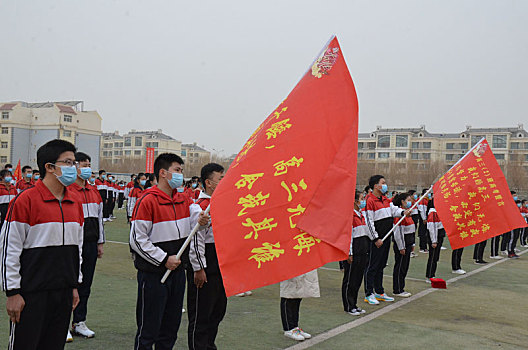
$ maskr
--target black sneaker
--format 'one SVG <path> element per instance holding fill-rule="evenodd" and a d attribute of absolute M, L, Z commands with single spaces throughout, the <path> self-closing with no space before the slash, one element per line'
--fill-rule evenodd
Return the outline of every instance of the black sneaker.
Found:
<path fill-rule="evenodd" d="M 480 265 L 484 265 L 488 263 L 489 262 L 487 262 L 483 260 L 475 260 L 475 264 Z"/>

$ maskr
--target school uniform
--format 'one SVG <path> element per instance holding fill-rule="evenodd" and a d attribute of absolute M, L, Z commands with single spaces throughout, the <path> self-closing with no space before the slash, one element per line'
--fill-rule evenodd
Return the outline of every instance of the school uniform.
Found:
<path fill-rule="evenodd" d="M 127 209 L 126 207 L 127 212 L 127 216 L 129 219 L 131 218 L 137 201 L 143 194 L 145 190 L 138 186 L 137 184 L 137 186 L 133 188 L 129 195 L 129 197 L 127 203 Z"/>
<path fill-rule="evenodd" d="M 452 250 L 451 265 L 452 263 L 452 271 L 461 270 L 461 260 L 464 248 L 458 248 L 460 249 L 456 249 Z M 482 256 L 481 254 L 481 258 L 482 260 Z"/>
<path fill-rule="evenodd" d="M 430 208 L 427 219 L 427 226 L 429 233 L 428 239 L 429 251 L 428 260 L 426 270 L 426 277 L 431 278 L 435 277 L 437 267 L 437 263 L 439 259 L 442 244 L 446 234 L 442 223 L 439 218 L 435 208 Z M 436 248 L 432 247 L 433 242 L 437 244 Z"/>
<path fill-rule="evenodd" d="M 108 186 L 106 181 L 99 178 L 98 177 L 95 181 L 95 185 L 101 196 L 103 205 L 103 219 L 108 219 L 109 217 L 109 213 L 108 209 L 109 205 Z"/>
<path fill-rule="evenodd" d="M 526 227 L 520 228 L 521 232 L 520 240 L 521 246 L 526 246 L 528 242 L 528 228 Z M 521 214 L 527 223 L 528 223 L 528 208 L 527 208 L 523 206 L 521 208 Z"/>
<path fill-rule="evenodd" d="M 13 198 L 17 195 L 17 191 L 14 185 L 6 185 L 6 183 L 1 181 L 0 186 L 0 210 L 1 220 L 1 224 L 2 226 L 7 216 L 8 208 L 9 204 Z"/>
<path fill-rule="evenodd" d="M 415 244 L 415 227 L 414 222 L 411 217 L 406 217 L 395 230 L 393 236 L 394 243 L 393 248 L 395 256 L 395 262 L 393 272 L 393 294 L 402 294 L 405 290 L 405 280 L 410 264 L 411 252 Z M 401 250 L 405 250 L 405 254 L 403 256 L 400 252 Z M 394 219 L 394 225 L 400 220 L 398 219 Z"/>
<path fill-rule="evenodd" d="M 427 226 L 427 210 L 428 200 L 429 199 L 425 198 L 421 201 L 420 201 L 417 207 L 420 215 L 420 224 L 418 229 L 419 245 L 420 250 L 427 250 L 428 233 Z"/>
<path fill-rule="evenodd" d="M 131 191 L 134 187 L 134 181 L 131 181 L 126 185 L 124 195 L 127 200 Z"/>
<path fill-rule="evenodd" d="M 188 346 L 190 350 L 199 350 L 216 349 L 215 341 L 219 325 L 225 316 L 227 304 L 227 299 L 220 270 L 215 247 L 213 229 L 210 225 L 199 228 L 191 243 L 189 254 L 190 268 L 187 272 L 187 308 L 189 321 L 188 328 Z M 198 271 L 204 269 L 207 277 L 207 282 L 203 284 L 202 288 L 197 288 L 194 282 L 194 272 Z M 204 192 L 202 192 L 199 197 L 196 204 L 200 206 L 201 210 L 205 210 L 209 206 L 211 197 Z M 198 217 L 194 217 L 197 219 L 191 222 L 191 227 L 196 226 Z"/>
<path fill-rule="evenodd" d="M 125 196 L 124 195 L 125 191 L 125 187 L 121 185 L 119 185 L 117 186 L 118 196 L 118 209 L 122 209 Z"/>
<path fill-rule="evenodd" d="M 81 270 L 83 277 L 83 282 L 78 286 L 79 300 L 79 304 L 73 312 L 73 323 L 83 322 L 86 321 L 87 311 L 87 305 L 91 290 L 98 254 L 98 244 L 103 244 L 105 240 L 103 221 L 103 207 L 102 200 L 99 193 L 95 187 L 85 181 L 85 187 L 79 186 L 76 182 L 70 186 L 72 192 L 76 193 L 79 201 L 82 205 L 84 220 L 83 235 L 82 258 Z"/>
<path fill-rule="evenodd" d="M 34 185 L 34 181 L 31 179 L 28 181 L 27 182 L 24 178 L 16 183 L 16 187 L 17 193 L 19 193 L 26 189 L 31 187 Z"/>
<path fill-rule="evenodd" d="M 521 228 L 518 228 L 511 231 L 510 232 L 510 236 L 509 234 L 510 239 L 507 244 L 507 248 L 508 254 L 509 256 L 516 255 L 515 250 L 518 241 L 521 233 Z M 518 209 L 521 213 L 522 216 L 522 208 L 518 208 Z"/>
<path fill-rule="evenodd" d="M 473 258 L 475 261 L 479 262 L 483 261 L 483 256 L 485 248 L 487 244 L 487 240 L 485 240 L 483 241 L 478 243 L 474 245 Z"/>
<path fill-rule="evenodd" d="M 21 313 L 19 324 L 11 323 L 9 349 L 60 349 L 64 347 L 70 316 L 72 311 L 73 291 L 82 281 L 81 271 L 84 217 L 82 207 L 75 194 L 69 189 L 65 187 L 63 200 L 58 201 L 41 180 L 36 182 L 35 186 L 20 193 L 10 204 L 7 217 L 0 236 L 1 248 L 1 266 L 0 277 L 3 289 L 8 297 L 20 294 L 26 303 Z"/>
<path fill-rule="evenodd" d="M 400 217 L 404 215 L 404 210 L 393 205 L 390 199 L 383 195 L 379 198 L 371 193 L 366 196 L 366 222 L 369 229 L 371 238 L 369 259 L 365 273 L 365 295 L 367 297 L 375 293 L 380 294 L 384 294 L 383 281 L 383 271 L 387 263 L 390 249 L 390 237 L 384 241 L 383 245 L 379 248 L 375 247 L 374 240 L 381 239 L 393 228 L 393 221 L 394 217 Z"/>
<path fill-rule="evenodd" d="M 342 298 L 344 310 L 346 312 L 350 312 L 354 309 L 358 309 L 357 302 L 358 292 L 360 288 L 368 259 L 368 255 L 370 242 L 369 234 L 370 234 L 364 215 L 361 211 L 354 210 L 352 225 L 351 239 L 349 255 L 354 257 L 351 264 L 347 260 L 343 261 L 343 265 L 344 271 L 342 285 Z"/>
<path fill-rule="evenodd" d="M 107 181 L 107 183 L 109 202 L 108 213 L 109 217 L 114 216 L 113 212 L 115 208 L 117 196 L 116 184 L 109 181 Z"/>
<path fill-rule="evenodd" d="M 134 264 L 137 270 L 138 292 L 136 311 L 137 330 L 134 349 L 151 349 L 155 346 L 156 350 L 167 349 L 172 349 L 175 343 L 181 319 L 181 314 L 185 289 L 185 274 L 184 267 L 188 260 L 188 247 L 181 258 L 182 264 L 176 269 L 171 272 L 165 283 L 161 283 L 161 279 L 166 270 L 165 264 L 169 256 L 177 254 L 191 230 L 191 222 L 197 221 L 201 210 L 199 206 L 191 204 L 187 197 L 174 191 L 171 197 L 155 186 L 145 192 L 135 205 L 131 223 L 130 240 L 130 246 L 133 252 Z"/>

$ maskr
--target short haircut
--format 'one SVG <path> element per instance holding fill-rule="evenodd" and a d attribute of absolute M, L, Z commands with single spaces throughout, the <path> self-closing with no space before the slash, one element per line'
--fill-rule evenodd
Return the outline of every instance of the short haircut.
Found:
<path fill-rule="evenodd" d="M 10 176 L 12 175 L 10 171 L 6 169 L 2 169 L 0 172 L 0 177 L 2 178 L 6 178 L 4 177 Z"/>
<path fill-rule="evenodd" d="M 28 170 L 32 170 L 32 167 L 28 165 L 26 165 L 22 168 L 21 172 L 22 171 L 23 174 L 26 170 L 30 169 Z"/>
<path fill-rule="evenodd" d="M 5 164 L 4 170 L 5 169 L 14 167 L 12 165 L 12 164 L 9 163 Z"/>
<path fill-rule="evenodd" d="M 516 191 L 510 191 L 511 195 L 513 195 L 517 193 Z"/>
<path fill-rule="evenodd" d="M 33 170 L 33 174 L 39 174 L 41 173 L 37 170 Z"/>
<path fill-rule="evenodd" d="M 45 178 L 46 172 L 45 165 L 49 163 L 54 164 L 58 159 L 61 154 L 65 152 L 71 152 L 75 153 L 76 149 L 73 144 L 64 140 L 56 139 L 48 142 L 39 148 L 37 152 L 37 162 L 40 173 L 42 178 Z"/>
<path fill-rule="evenodd" d="M 423 195 L 429 190 L 424 188 L 422 191 L 422 195 Z"/>
<path fill-rule="evenodd" d="M 177 163 L 181 165 L 185 164 L 184 163 L 181 157 L 173 153 L 163 153 L 159 155 L 158 156 L 154 162 L 154 174 L 158 180 L 159 182 L 159 174 L 161 169 L 163 169 L 167 170 L 171 167 L 173 163 Z"/>
<path fill-rule="evenodd" d="M 135 176 L 135 174 L 131 174 L 130 178 L 133 179 Z"/>
<path fill-rule="evenodd" d="M 357 190 L 355 190 L 355 201 L 359 200 L 360 196 L 362 192 Z"/>
<path fill-rule="evenodd" d="M 416 191 L 411 189 L 411 190 L 408 191 L 408 194 L 412 196 L 413 195 L 417 192 Z"/>
<path fill-rule="evenodd" d="M 91 162 L 91 158 L 88 154 L 81 152 L 77 152 L 75 155 L 75 160 L 78 162 L 88 161 Z"/>
<path fill-rule="evenodd" d="M 365 194 L 366 193 L 369 193 L 370 188 L 371 190 L 370 186 L 367 185 L 364 189 Z"/>
<path fill-rule="evenodd" d="M 204 189 L 206 188 L 205 181 L 205 180 L 210 178 L 214 171 L 215 172 L 220 172 L 218 173 L 224 172 L 224 167 L 216 163 L 209 163 L 202 167 L 201 172 L 201 181 L 204 187 Z"/>
<path fill-rule="evenodd" d="M 374 186 L 380 182 L 380 180 L 384 178 L 384 176 L 382 175 L 374 175 L 370 177 L 369 182 L 369 187 L 372 189 L 374 189 Z"/>
<path fill-rule="evenodd" d="M 104 173 L 106 173 L 106 171 L 102 169 L 100 170 L 99 171 L 99 176 L 100 176 Z"/>

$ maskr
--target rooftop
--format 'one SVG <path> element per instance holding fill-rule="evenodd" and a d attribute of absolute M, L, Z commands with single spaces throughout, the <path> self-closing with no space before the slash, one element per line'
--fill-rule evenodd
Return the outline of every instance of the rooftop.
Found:
<path fill-rule="evenodd" d="M 202 147 L 198 146 L 196 142 L 195 143 L 189 144 L 182 144 L 182 148 L 188 148 L 186 149 L 192 148 L 194 150 L 198 151 L 209 152 L 209 151 Z"/>

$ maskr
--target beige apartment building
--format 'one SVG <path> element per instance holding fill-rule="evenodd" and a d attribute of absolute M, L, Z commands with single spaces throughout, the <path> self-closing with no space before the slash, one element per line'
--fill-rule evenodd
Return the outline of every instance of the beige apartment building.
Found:
<path fill-rule="evenodd" d="M 196 142 L 190 144 L 182 144 L 181 148 L 181 152 L 182 158 L 186 164 L 190 165 L 199 163 L 210 162 L 211 160 L 211 152 L 207 151 L 205 148 L 198 146 Z"/>
<path fill-rule="evenodd" d="M 59 138 L 72 142 L 79 150 L 91 155 L 93 167 L 97 167 L 99 163 L 100 139 L 102 134 L 101 127 L 102 118 L 97 111 L 84 111 L 84 101 L 45 102 L 41 103 L 16 102 L 0 103 L 0 126 L 1 130 L 0 137 L 0 164 L 11 163 L 15 165 L 20 159 L 21 165 L 30 165 L 36 168 L 36 153 L 39 147 L 50 140 Z"/>
<path fill-rule="evenodd" d="M 133 129 L 131 131 L 121 136 L 117 130 L 113 133 L 104 133 L 101 140 L 101 159 L 112 164 L 120 164 L 127 161 L 145 159 L 147 148 L 154 148 L 155 157 L 161 153 L 170 152 L 178 155 L 182 155 L 182 146 L 181 141 L 177 140 L 170 136 L 163 133 L 161 129 L 154 131 L 137 131 Z"/>

